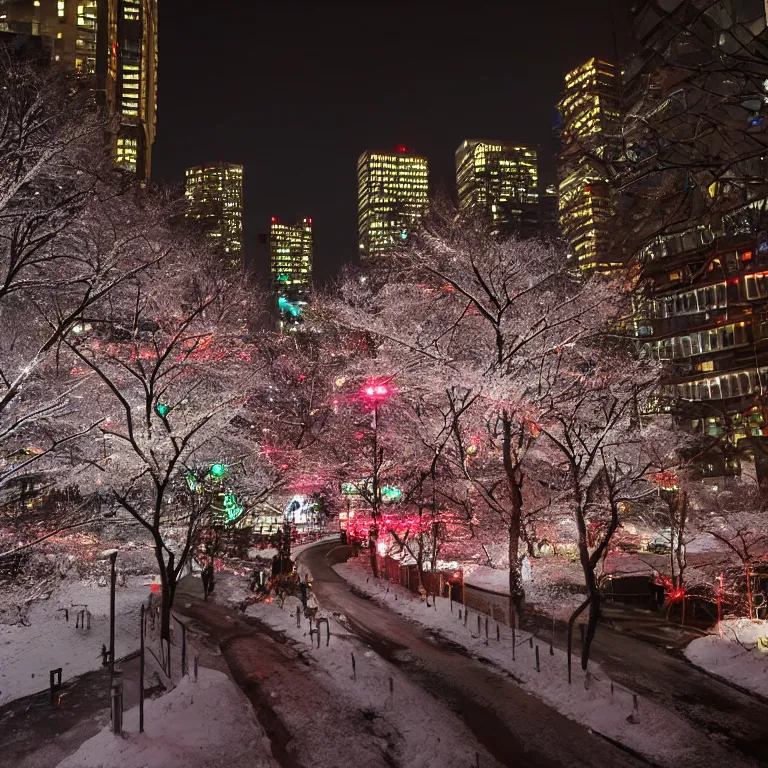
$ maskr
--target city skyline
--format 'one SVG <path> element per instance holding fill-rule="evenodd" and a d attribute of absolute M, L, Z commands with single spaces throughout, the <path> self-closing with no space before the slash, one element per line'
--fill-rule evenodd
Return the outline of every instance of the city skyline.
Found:
<path fill-rule="evenodd" d="M 349 15 L 343 3 L 316 7 L 301 3 L 258 3 L 244 11 L 241 4 L 224 0 L 213 9 L 201 5 L 192 15 L 173 0 L 159 5 L 162 46 L 158 135 L 154 151 L 155 179 L 181 185 L 185 168 L 211 159 L 239 163 L 246 167 L 244 231 L 246 260 L 264 276 L 268 275 L 269 253 L 260 237 L 268 234 L 271 215 L 290 222 L 309 215 L 313 218 L 315 277 L 320 283 L 335 275 L 341 265 L 357 259 L 357 158 L 366 150 L 404 145 L 430 160 L 430 194 L 455 196 L 455 148 L 467 138 L 487 136 L 537 149 L 542 186 L 555 181 L 556 111 L 565 72 L 595 55 L 614 57 L 614 13 L 620 49 L 625 48 L 626 26 L 619 4 L 605 0 L 590 0 L 578 10 L 568 3 L 554 3 L 555 8 L 506 9 L 481 3 L 476 12 L 494 20 L 485 37 L 472 43 L 472 55 L 458 58 L 446 32 L 460 22 L 461 13 L 430 4 L 408 7 L 408 24 L 401 24 L 404 6 L 367 4 Z M 502 29 L 517 24 L 548 29 L 547 49 L 522 39 L 510 58 Z M 244 31 L 257 22 L 275 30 L 291 26 L 292 36 L 265 35 L 257 48 L 245 44 Z M 389 64 L 382 66 L 390 39 L 387 25 L 377 23 L 388 14 L 397 19 L 403 38 Z M 262 120 L 260 114 L 288 115 L 298 98 L 307 117 L 301 120 Z M 212 60 L 226 61 L 237 75 L 224 79 Z M 592 20 L 586 32 L 574 37 L 572 30 L 582 17 Z M 365 46 L 357 32 L 364 27 L 370 32 Z M 204 45 L 209 50 L 204 58 L 195 54 Z M 338 40 L 338 45 L 326 46 L 327 39 Z"/>

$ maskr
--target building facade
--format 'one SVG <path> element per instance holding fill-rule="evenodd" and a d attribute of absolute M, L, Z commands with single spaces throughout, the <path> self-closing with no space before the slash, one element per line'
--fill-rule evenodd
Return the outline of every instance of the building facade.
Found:
<path fill-rule="evenodd" d="M 456 149 L 456 177 L 459 206 L 462 210 L 479 212 L 490 221 L 494 231 L 501 233 L 521 232 L 526 233 L 535 231 L 539 217 L 539 190 L 537 156 L 536 151 L 532 148 L 496 141 L 466 140 Z"/>
<path fill-rule="evenodd" d="M 283 224 L 276 217 L 272 217 L 269 236 L 270 256 L 270 272 L 272 280 L 278 291 L 293 289 L 304 294 L 308 293 L 311 284 L 313 247 L 312 222 L 311 218 L 305 218 L 295 224 Z"/>
<path fill-rule="evenodd" d="M 185 173 L 185 196 L 188 202 L 187 216 L 197 221 L 220 245 L 224 253 L 228 255 L 233 265 L 241 265 L 243 256 L 243 165 L 219 162 L 188 168 Z"/>
<path fill-rule="evenodd" d="M 115 122 L 117 127 L 110 137 L 111 149 L 118 165 L 134 173 L 142 180 L 150 179 L 152 151 L 156 130 L 158 50 L 158 13 L 157 0 L 9 0 L 0 7 L 0 31 L 43 37 L 53 61 L 77 73 L 89 82 L 105 109 L 109 120 Z"/>
<path fill-rule="evenodd" d="M 563 98 L 560 103 L 562 151 L 558 160 L 560 228 L 569 247 L 569 256 L 574 270 L 611 269 L 618 262 L 610 249 L 610 221 L 613 214 L 610 182 L 603 162 L 617 150 L 620 125 L 620 90 L 619 75 L 614 64 L 594 58 L 566 74 Z"/>
<path fill-rule="evenodd" d="M 375 257 L 391 251 L 405 243 L 428 206 L 428 158 L 410 152 L 404 147 L 398 147 L 392 152 L 365 151 L 360 157 L 357 164 L 358 180 L 358 208 L 359 252 L 362 258 Z"/>
<path fill-rule="evenodd" d="M 747 438 L 757 453 L 768 439 L 768 169 L 764 158 L 768 144 L 768 112 L 764 98 L 755 97 L 768 79 L 768 34 L 765 3 L 746 0 L 681 0 L 672 3 L 647 0 L 636 5 L 634 24 L 640 52 L 624 67 L 623 110 L 629 116 L 624 129 L 625 155 L 616 166 L 615 203 L 622 229 L 641 242 L 639 250 L 643 292 L 637 299 L 637 337 L 647 353 L 667 363 L 661 389 L 662 401 L 688 427 L 713 437 L 726 434 L 729 445 Z M 728 474 L 728 466 L 712 469 L 713 474 Z"/>

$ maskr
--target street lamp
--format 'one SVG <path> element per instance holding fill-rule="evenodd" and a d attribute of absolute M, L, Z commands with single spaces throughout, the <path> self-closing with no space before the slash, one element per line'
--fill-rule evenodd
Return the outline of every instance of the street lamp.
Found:
<path fill-rule="evenodd" d="M 374 576 L 378 576 L 377 569 L 375 540 L 377 536 L 378 509 L 380 492 L 379 485 L 379 473 L 383 460 L 383 450 L 378 447 L 378 414 L 379 406 L 391 394 L 391 390 L 387 383 L 379 380 L 368 380 L 360 393 L 362 398 L 372 406 L 373 414 L 372 426 L 373 432 L 373 449 L 372 496 L 370 501 L 372 510 L 372 524 L 369 530 L 369 547 L 371 558 L 371 565 Z"/>
<path fill-rule="evenodd" d="M 111 687 L 114 675 L 115 637 L 115 601 L 116 579 L 116 558 L 118 553 L 118 549 L 109 549 L 99 553 L 96 559 L 101 560 L 109 559 L 111 566 L 110 597 L 110 640 L 109 653 L 110 687 Z"/>

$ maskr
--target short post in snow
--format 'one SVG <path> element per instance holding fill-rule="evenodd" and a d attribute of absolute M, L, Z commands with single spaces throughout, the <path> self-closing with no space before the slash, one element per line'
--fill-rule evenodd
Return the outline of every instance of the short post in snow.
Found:
<path fill-rule="evenodd" d="M 536 670 L 538 674 L 540 671 L 540 662 L 539 647 L 537 644 L 535 647 L 535 652 Z"/>
<path fill-rule="evenodd" d="M 353 676 L 353 680 L 356 681 L 356 663 L 354 653 L 351 653 L 352 670 Z"/>
<path fill-rule="evenodd" d="M 297 606 L 296 611 L 296 616 L 297 628 L 301 627 L 300 626 L 300 608 L 301 607 Z"/>
<path fill-rule="evenodd" d="M 512 660 L 515 661 L 516 638 L 516 631 L 514 623 L 513 623 L 511 628 L 512 630 Z"/>
<path fill-rule="evenodd" d="M 50 695 L 51 703 L 53 703 L 55 697 L 55 693 L 62 687 L 62 668 L 56 668 L 58 669 L 51 670 L 49 674 L 50 678 Z"/>

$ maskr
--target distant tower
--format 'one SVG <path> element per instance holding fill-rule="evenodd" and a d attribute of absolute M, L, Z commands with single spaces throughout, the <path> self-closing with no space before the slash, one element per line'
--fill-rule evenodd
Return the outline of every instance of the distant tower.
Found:
<path fill-rule="evenodd" d="M 276 217 L 272 217 L 270 231 L 270 269 L 272 280 L 278 291 L 292 289 L 304 294 L 308 293 L 311 284 L 312 272 L 313 239 L 311 218 L 305 218 L 295 224 L 283 224 Z"/>
<path fill-rule="evenodd" d="M 583 270 L 598 269 L 610 269 L 613 265 L 609 251 L 609 223 L 612 213 L 608 183 L 599 161 L 616 146 L 620 115 L 618 73 L 614 64 L 593 58 L 566 75 L 563 99 L 559 105 L 562 116 L 562 150 L 558 163 L 560 226 L 568 244 L 573 267 Z"/>
<path fill-rule="evenodd" d="M 229 254 L 233 264 L 242 264 L 243 244 L 242 218 L 243 214 L 243 165 L 219 162 L 186 169 L 185 195 L 189 205 L 187 216 L 200 222 L 213 238 L 217 239 L 225 253 Z"/>
<path fill-rule="evenodd" d="M 142 180 L 150 179 L 152 150 L 156 129 L 157 78 L 158 59 L 157 0 L 9 0 L 0 4 L 0 31 L 39 36 L 45 40 L 45 48 L 50 50 L 53 61 L 77 72 L 95 91 L 106 110 L 107 118 L 116 120 L 116 131 L 111 137 L 111 149 L 118 165 L 135 173 Z"/>
<path fill-rule="evenodd" d="M 405 147 L 398 147 L 392 152 L 365 151 L 360 157 L 357 164 L 358 178 L 358 208 L 359 252 L 362 257 L 374 257 L 391 251 L 404 244 L 428 206 L 428 163 L 426 157 L 409 152 Z"/>
<path fill-rule="evenodd" d="M 465 140 L 456 150 L 456 174 L 459 205 L 461 209 L 482 212 L 498 233 L 519 232 L 532 235 L 538 223 L 538 172 L 536 151 L 532 148 L 497 141 Z"/>

